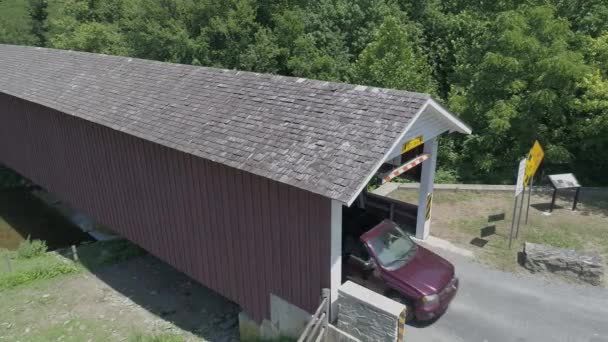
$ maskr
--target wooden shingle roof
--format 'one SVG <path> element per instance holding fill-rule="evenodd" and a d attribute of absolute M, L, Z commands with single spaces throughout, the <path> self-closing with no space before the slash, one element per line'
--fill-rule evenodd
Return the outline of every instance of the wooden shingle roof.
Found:
<path fill-rule="evenodd" d="M 0 45 L 0 91 L 143 139 L 319 194 L 349 204 L 379 166 L 385 156 L 394 146 L 416 114 L 422 110 L 430 98 L 427 94 L 382 89 L 288 77 L 218 69 L 96 54 L 41 48 Z"/>

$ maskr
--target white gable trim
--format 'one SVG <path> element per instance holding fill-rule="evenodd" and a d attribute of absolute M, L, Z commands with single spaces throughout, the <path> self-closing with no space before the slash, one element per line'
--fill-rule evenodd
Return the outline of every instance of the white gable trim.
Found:
<path fill-rule="evenodd" d="M 346 204 L 349 207 L 356 199 L 374 175 L 386 160 L 390 157 L 392 152 L 399 146 L 401 146 L 403 140 L 406 136 L 411 128 L 423 113 L 427 112 L 428 108 L 431 107 L 438 113 L 449 121 L 451 126 L 454 128 L 449 131 L 456 131 L 465 134 L 471 134 L 471 129 L 441 106 L 434 100 L 429 98 L 410 121 L 405 129 L 395 140 L 390 149 L 387 150 L 384 155 L 375 166 L 370 174 L 366 177 L 364 182 L 359 187 L 356 192 Z M 423 137 L 427 140 L 434 137 Z"/>
<path fill-rule="evenodd" d="M 458 128 L 454 130 L 467 135 L 472 133 L 472 129 L 470 128 L 460 120 L 432 99 L 428 99 L 428 103 L 441 114 L 450 121 L 453 125 Z"/>

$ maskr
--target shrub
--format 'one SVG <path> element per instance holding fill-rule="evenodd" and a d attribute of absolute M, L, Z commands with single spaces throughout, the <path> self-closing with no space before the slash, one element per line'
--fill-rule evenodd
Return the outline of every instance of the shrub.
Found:
<path fill-rule="evenodd" d="M 435 178 L 435 183 L 440 184 L 454 184 L 459 182 L 458 176 L 455 170 L 449 169 L 439 169 L 436 171 Z"/>
<path fill-rule="evenodd" d="M 18 247 L 15 254 L 18 259 L 29 259 L 37 257 L 44 255 L 47 251 L 47 246 L 45 241 L 39 240 L 31 240 L 29 236 L 26 240 L 22 241 Z"/>

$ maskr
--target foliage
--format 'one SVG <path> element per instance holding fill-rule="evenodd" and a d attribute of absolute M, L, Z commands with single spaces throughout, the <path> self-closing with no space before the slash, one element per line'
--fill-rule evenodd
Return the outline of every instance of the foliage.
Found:
<path fill-rule="evenodd" d="M 459 66 L 460 80 L 454 82 L 450 99 L 452 107 L 461 113 L 464 119 L 471 124 L 475 133 L 462 144 L 463 166 L 470 170 L 461 169 L 461 175 L 465 178 L 478 179 L 492 173 L 495 179 L 508 179 L 512 169 L 504 166 L 512 165 L 527 152 L 534 139 L 539 139 L 546 149 L 546 159 L 554 163 L 573 163 L 576 158 L 574 152 L 582 142 L 575 138 L 574 132 L 581 119 L 572 109 L 572 104 L 581 93 L 580 83 L 594 71 L 584 60 L 583 54 L 573 48 L 572 43 L 575 37 L 566 20 L 557 17 L 553 8 L 548 6 L 524 7 L 500 13 L 483 38 L 483 44 L 467 53 L 470 62 Z"/>
<path fill-rule="evenodd" d="M 436 170 L 435 179 L 435 183 L 440 184 L 455 184 L 459 182 L 458 175 L 456 171 L 454 170 L 440 168 Z"/>
<path fill-rule="evenodd" d="M 16 258 L 21 259 L 29 259 L 42 256 L 47 252 L 47 246 L 45 241 L 37 240 L 31 240 L 29 235 L 26 240 L 22 241 L 15 252 Z"/>
<path fill-rule="evenodd" d="M 101 1 L 79 0 L 2 0 L 0 4 L 0 42 L 99 52 L 181 63 L 213 66 L 394 88 L 431 93 L 472 126 L 474 134 L 468 137 L 456 136 L 441 140 L 439 164 L 441 169 L 450 171 L 440 175 L 466 182 L 514 182 L 515 164 L 538 138 L 546 150 L 546 172 L 561 168 L 574 172 L 585 185 L 608 184 L 608 179 L 600 176 L 608 171 L 608 136 L 606 98 L 606 85 L 608 74 L 608 3 L 604 0 L 518 0 L 514 1 L 448 0 L 325 0 L 311 1 L 279 0 L 113 0 Z"/>
<path fill-rule="evenodd" d="M 398 21 L 393 17 L 387 17 L 372 41 L 364 49 L 353 67 L 353 78 L 355 82 L 384 87 L 431 93 L 435 93 L 436 85 L 431 75 L 431 69 L 426 59 L 419 50 L 416 40 L 410 38 L 400 26 Z"/>
<path fill-rule="evenodd" d="M 32 24 L 29 17 L 29 5 L 26 1 L 20 0 L 4 0 L 0 2 L 0 43 L 28 45 L 32 45 L 36 44 L 36 37 L 32 35 Z"/>

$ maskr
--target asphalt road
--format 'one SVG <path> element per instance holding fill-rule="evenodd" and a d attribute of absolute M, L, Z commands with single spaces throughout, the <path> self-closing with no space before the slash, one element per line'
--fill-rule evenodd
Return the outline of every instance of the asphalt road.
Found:
<path fill-rule="evenodd" d="M 499 342 L 506 341 L 529 342 L 547 341 L 554 342 L 563 341 L 608 342 L 608 290 L 589 286 L 569 284 L 555 279 L 550 279 L 529 274 L 514 274 L 491 269 L 471 261 L 464 257 L 446 252 L 439 252 L 455 264 L 457 274 L 461 280 L 459 292 L 445 315 L 435 322 L 427 326 L 406 326 L 405 341 L 410 342 L 425 342 L 429 341 L 454 342 L 462 341 L 471 342 Z"/>

